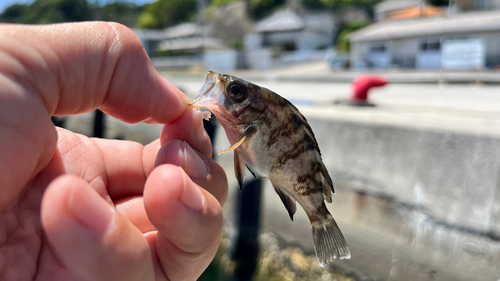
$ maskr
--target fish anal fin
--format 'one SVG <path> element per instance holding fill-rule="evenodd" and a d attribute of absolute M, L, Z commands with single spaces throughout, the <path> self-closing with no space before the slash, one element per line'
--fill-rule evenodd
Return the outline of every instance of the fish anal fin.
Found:
<path fill-rule="evenodd" d="M 237 179 L 240 189 L 241 190 L 242 190 L 244 178 L 245 176 L 245 169 L 244 171 L 245 166 L 241 158 L 235 149 L 234 154 L 234 165 L 235 175 Z"/>
<path fill-rule="evenodd" d="M 296 201 L 286 193 L 287 192 L 278 187 L 273 184 L 273 186 L 276 192 L 279 196 L 286 208 L 292 221 L 293 221 L 293 215 L 295 214 L 296 210 Z"/>

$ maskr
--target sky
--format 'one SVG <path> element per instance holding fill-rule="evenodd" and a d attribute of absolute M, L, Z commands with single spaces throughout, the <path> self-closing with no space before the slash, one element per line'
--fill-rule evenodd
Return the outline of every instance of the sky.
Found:
<path fill-rule="evenodd" d="M 24 4 L 28 4 L 33 2 L 35 0 L 0 0 L 0 13 L 4 11 L 4 9 L 16 3 Z M 152 2 L 155 0 L 126 0 L 129 2 L 133 2 L 141 5 L 145 3 Z M 97 0 L 101 5 L 106 3 L 115 1 L 117 0 Z M 88 2 L 93 2 L 96 0 L 91 0 Z"/>

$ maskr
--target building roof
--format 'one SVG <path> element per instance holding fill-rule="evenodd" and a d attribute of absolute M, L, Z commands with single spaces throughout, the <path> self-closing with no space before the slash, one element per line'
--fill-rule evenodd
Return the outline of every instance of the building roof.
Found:
<path fill-rule="evenodd" d="M 290 11 L 281 11 L 283 12 L 278 12 L 256 23 L 254 30 L 256 32 L 268 32 L 283 31 L 287 31 L 300 30 L 304 28 L 304 22 L 299 16 L 294 13 Z"/>
<path fill-rule="evenodd" d="M 164 30 L 159 30 L 143 29 L 139 29 L 133 28 L 132 31 L 140 38 L 144 40 L 162 40 L 166 38 L 165 35 Z"/>
<path fill-rule="evenodd" d="M 418 6 L 421 4 L 421 0 L 401 0 L 397 1 L 385 1 L 378 4 L 374 6 L 374 9 L 375 13 L 384 13 L 391 12 L 399 10 Z"/>
<path fill-rule="evenodd" d="M 500 11 L 493 11 L 491 12 L 476 12 L 456 14 L 446 17 L 421 18 L 417 19 L 384 22 L 376 23 L 355 32 L 351 35 L 350 42 L 383 41 L 397 39 L 449 35 L 483 32 L 487 32 L 500 31 Z"/>
<path fill-rule="evenodd" d="M 211 37 L 203 37 L 199 36 L 197 37 L 187 38 L 173 39 L 162 41 L 159 46 L 159 50 L 183 50 L 202 49 L 200 48 L 211 50 L 220 50 L 227 49 L 227 46 L 218 39 Z"/>
<path fill-rule="evenodd" d="M 384 19 L 385 20 L 396 20 L 414 18 L 430 17 L 439 16 L 444 16 L 444 13 L 442 8 L 435 7 L 431 6 L 425 6 L 421 7 L 416 7 L 408 8 L 392 12 L 387 15 Z"/>
<path fill-rule="evenodd" d="M 307 29 L 316 29 L 314 30 L 321 29 L 332 29 L 335 24 L 335 21 L 332 16 L 326 13 L 313 13 L 315 14 L 305 15 L 304 14 L 303 19 L 304 27 Z"/>
<path fill-rule="evenodd" d="M 165 38 L 174 38 L 183 37 L 200 36 L 209 33 L 208 27 L 204 27 L 196 23 L 181 23 L 181 24 L 168 28 L 165 31 Z"/>

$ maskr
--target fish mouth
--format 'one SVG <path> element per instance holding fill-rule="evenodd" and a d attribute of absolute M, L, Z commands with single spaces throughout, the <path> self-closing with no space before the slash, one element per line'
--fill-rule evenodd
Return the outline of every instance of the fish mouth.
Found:
<path fill-rule="evenodd" d="M 192 105 L 200 107 L 205 107 L 209 108 L 215 106 L 213 105 L 222 104 L 224 100 L 224 96 L 221 87 L 220 75 L 214 72 L 210 71 L 209 70 L 206 80 L 204 84 L 198 93 L 198 95 L 191 104 Z"/>

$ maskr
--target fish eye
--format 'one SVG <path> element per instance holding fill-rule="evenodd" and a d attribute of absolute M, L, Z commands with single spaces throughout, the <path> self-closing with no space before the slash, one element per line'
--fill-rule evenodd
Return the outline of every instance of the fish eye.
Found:
<path fill-rule="evenodd" d="M 227 88 L 228 92 L 229 93 L 231 98 L 237 101 L 242 99 L 245 95 L 245 87 L 242 83 L 235 81 L 234 81 L 230 83 Z"/>

